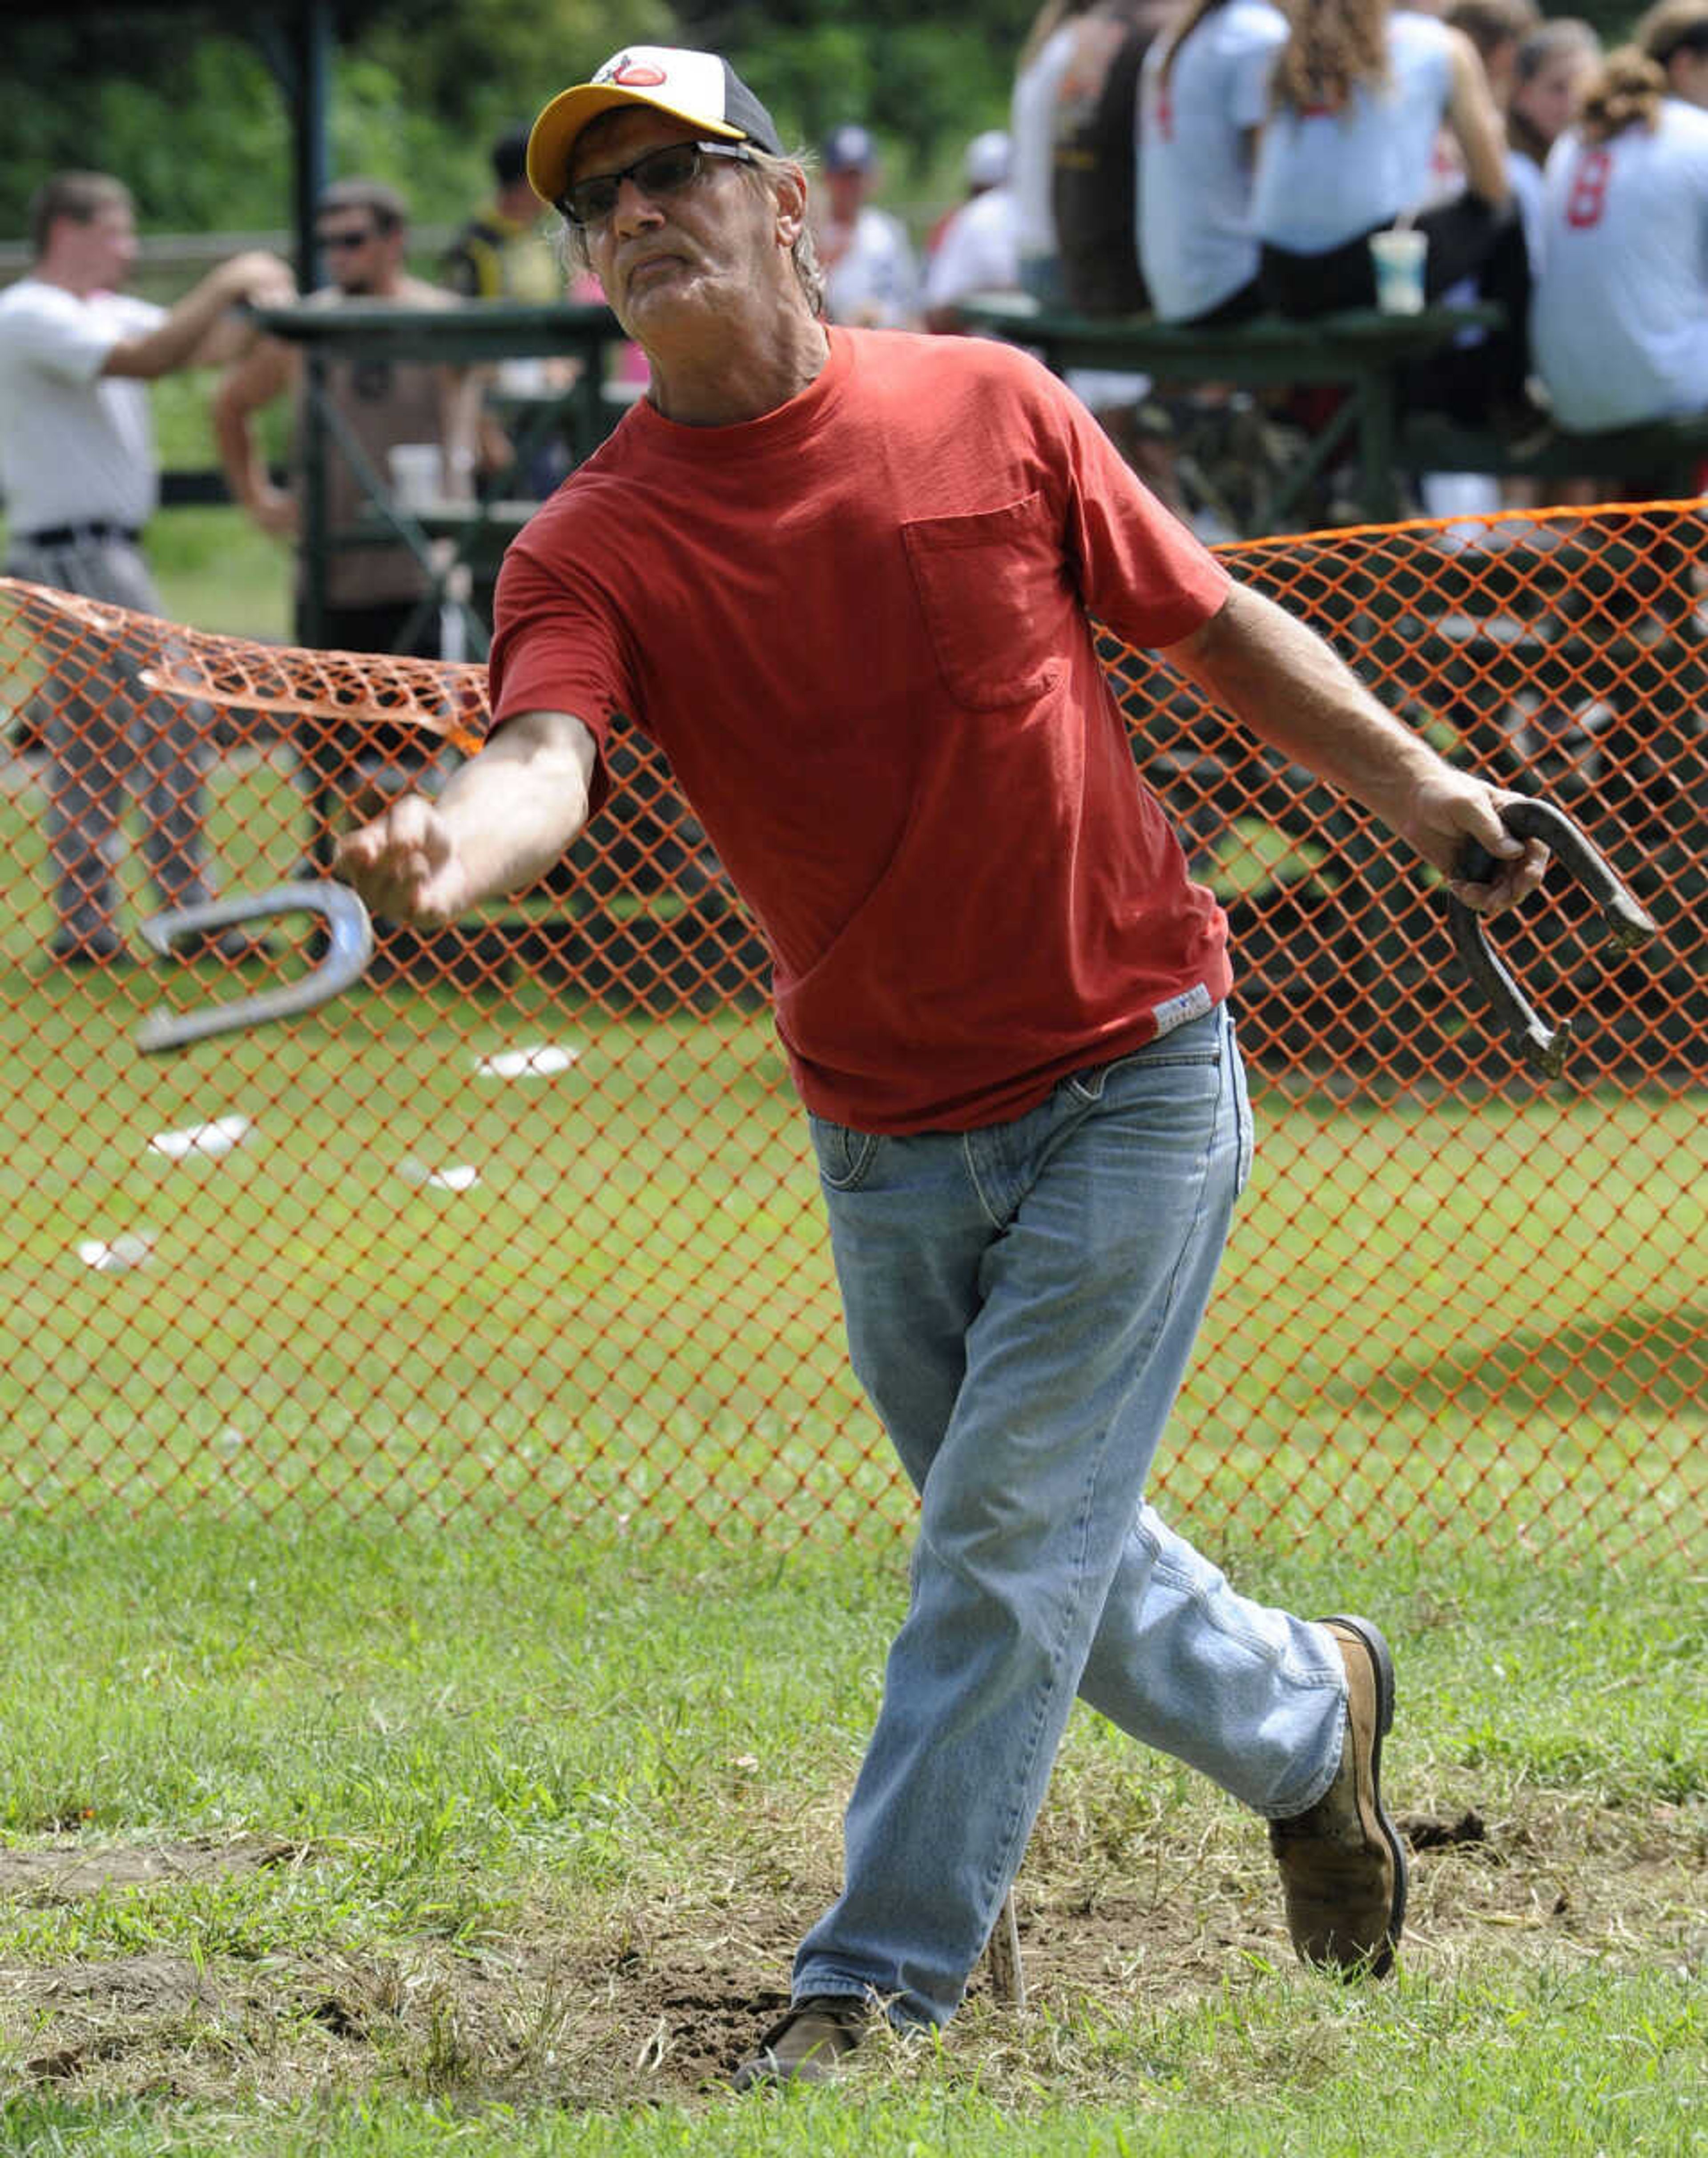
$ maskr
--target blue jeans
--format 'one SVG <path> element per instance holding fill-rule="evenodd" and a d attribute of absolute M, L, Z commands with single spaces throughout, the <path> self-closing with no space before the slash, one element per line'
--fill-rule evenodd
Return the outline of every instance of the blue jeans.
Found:
<path fill-rule="evenodd" d="M 1135 1738 L 1195 1765 L 1260 1814 L 1281 1819 L 1312 1805 L 1334 1777 L 1344 1731 L 1344 1667 L 1320 1628 L 1241 1598 L 1143 1501 L 1144 1483 L 1203 1314 L 1251 1150 L 1250 1109 L 1230 1019 L 1223 1008 L 1113 1064 L 1076 1075 L 1021 1118 L 970 1132 L 880 1138 L 813 1120 L 854 1365 L 921 1498 L 908 1615 L 890 1650 L 880 1717 L 847 1813 L 845 1889 L 797 1954 L 793 1994 L 879 1995 L 899 2023 L 944 2023 L 955 2011 L 1020 1861 L 1076 1692 Z"/>

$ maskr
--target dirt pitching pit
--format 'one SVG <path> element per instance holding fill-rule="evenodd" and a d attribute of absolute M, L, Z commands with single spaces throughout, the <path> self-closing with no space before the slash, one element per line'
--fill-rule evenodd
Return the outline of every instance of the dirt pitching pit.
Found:
<path fill-rule="evenodd" d="M 109 1960 L 0 1964 L 0 2047 L 11 2085 L 74 2089 L 85 2096 L 289 2102 L 390 2088 L 421 2095 L 597 2108 L 714 2102 L 738 2060 L 782 2010 L 794 1941 L 834 1892 L 828 1872 L 752 1893 L 736 1882 L 705 1897 L 609 1908 L 578 1928 L 563 1892 L 502 1905 L 503 1923 L 472 1942 L 411 1939 L 384 1954 L 282 1954 L 252 1960 L 153 1953 Z M 1295 1969 L 1260 1827 L 1220 1815 L 1196 1841 L 1155 1835 L 1122 1867 L 1051 1846 L 1046 1815 L 1016 1893 L 1029 2007 L 1023 2019 L 996 2000 L 982 1966 L 947 2040 L 947 2052 L 998 2093 L 1008 2074 L 1097 2098 L 1096 2059 L 1072 2057 L 1089 2027 L 1154 2015 Z M 1637 1813 L 1530 1793 L 1509 1812 L 1458 1808 L 1401 1818 L 1412 1858 L 1406 1968 L 1447 1979 L 1527 1962 L 1566 1967 L 1708 1969 L 1708 1825 L 1699 1810 L 1654 1806 Z M 201 1840 L 108 1849 L 78 1845 L 0 1851 L 0 1897 L 12 1910 L 53 1904 L 317 1861 L 312 1848 L 255 1838 L 224 1845 Z"/>

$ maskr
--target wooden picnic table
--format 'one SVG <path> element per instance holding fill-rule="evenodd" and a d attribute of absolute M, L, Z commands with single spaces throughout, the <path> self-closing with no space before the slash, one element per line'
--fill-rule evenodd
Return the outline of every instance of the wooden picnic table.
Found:
<path fill-rule="evenodd" d="M 1318 473 L 1350 449 L 1359 509 L 1373 522 L 1386 522 L 1402 514 L 1404 505 L 1396 459 L 1401 371 L 1447 348 L 1467 331 L 1497 328 L 1505 318 L 1494 303 L 1431 307 L 1409 316 L 1360 308 L 1304 320 L 1265 315 L 1241 326 L 1210 329 L 1158 322 L 1151 317 L 1092 318 L 1050 312 L 1021 294 L 978 296 L 959 304 L 967 327 L 1029 347 L 1058 374 L 1077 369 L 1104 369 L 1148 374 L 1156 384 L 1217 383 L 1243 388 L 1329 385 L 1348 393 L 1272 505 L 1271 529 Z"/>

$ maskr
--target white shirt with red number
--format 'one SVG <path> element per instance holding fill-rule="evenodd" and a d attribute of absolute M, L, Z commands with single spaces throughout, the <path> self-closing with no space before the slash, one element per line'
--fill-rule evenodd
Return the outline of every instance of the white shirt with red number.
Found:
<path fill-rule="evenodd" d="M 106 292 L 80 297 L 58 285 L 26 276 L 0 293 L 0 480 L 11 529 L 15 534 L 97 522 L 140 529 L 157 503 L 157 478 L 147 385 L 140 379 L 102 375 L 106 357 L 121 341 L 148 333 L 164 319 L 165 310 L 138 297 Z"/>
<path fill-rule="evenodd" d="M 1599 146 L 1568 130 L 1550 152 L 1544 179 L 1542 261 L 1531 300 L 1533 354 L 1560 423 L 1571 430 L 1597 430 L 1708 409 L 1708 111 L 1666 99 L 1654 132 L 1634 125 Z"/>
<path fill-rule="evenodd" d="M 1138 202 L 1140 260 L 1156 313 L 1164 321 L 1189 320 L 1209 312 L 1249 283 L 1257 272 L 1258 247 L 1251 226 L 1252 136 L 1265 117 L 1272 59 L 1287 34 L 1286 18 L 1268 0 L 1229 0 L 1200 22 L 1177 49 L 1164 85 L 1161 61 L 1171 39 L 1166 31 L 1148 48 L 1140 85 Z"/>

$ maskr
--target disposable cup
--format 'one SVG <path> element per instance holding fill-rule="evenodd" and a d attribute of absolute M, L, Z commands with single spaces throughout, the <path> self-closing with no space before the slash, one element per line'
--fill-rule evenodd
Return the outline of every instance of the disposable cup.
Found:
<path fill-rule="evenodd" d="M 432 507 L 443 498 L 442 461 L 439 445 L 432 443 L 409 443 L 394 446 L 389 452 L 389 464 L 394 498 L 400 507 L 418 510 Z"/>
<path fill-rule="evenodd" d="M 1422 312 L 1425 305 L 1424 271 L 1427 243 L 1426 234 L 1413 229 L 1394 229 L 1371 233 L 1369 243 L 1374 265 L 1378 307 L 1384 313 L 1408 314 Z"/>

